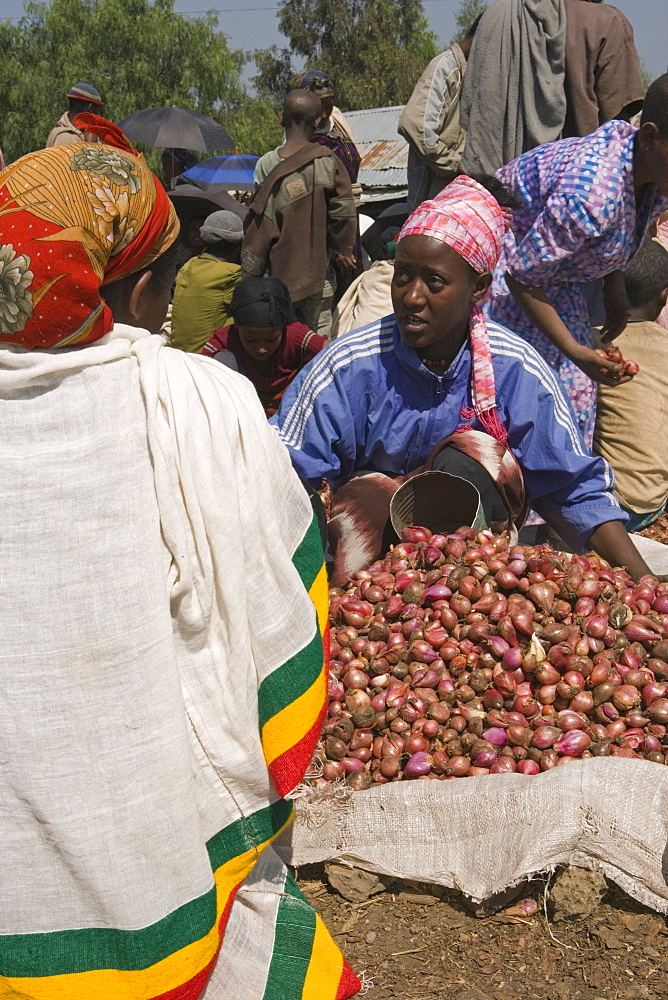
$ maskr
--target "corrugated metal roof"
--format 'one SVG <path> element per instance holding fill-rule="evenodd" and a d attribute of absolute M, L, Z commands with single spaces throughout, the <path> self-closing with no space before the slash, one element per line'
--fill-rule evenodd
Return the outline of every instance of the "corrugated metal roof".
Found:
<path fill-rule="evenodd" d="M 384 139 L 405 141 L 398 136 L 397 129 L 399 118 L 403 109 L 402 105 L 383 108 L 368 109 L 346 112 L 345 116 L 356 144 L 360 142 L 373 142 Z"/>
<path fill-rule="evenodd" d="M 404 139 L 400 137 L 396 140 L 381 139 L 375 142 L 361 142 L 356 145 L 362 158 L 362 164 L 365 169 L 370 170 L 407 169 L 408 159 L 408 145 Z"/>
<path fill-rule="evenodd" d="M 362 164 L 358 177 L 358 180 L 363 189 L 379 187 L 407 187 L 407 169 L 400 169 L 366 170 Z"/>
<path fill-rule="evenodd" d="M 389 187 L 378 187 L 376 188 L 368 188 L 364 190 L 361 196 L 361 202 L 362 206 L 386 201 L 406 201 L 408 193 L 407 188 Z"/>
<path fill-rule="evenodd" d="M 393 106 L 387 108 L 369 109 L 347 112 L 346 117 L 354 140 L 362 159 L 358 181 L 364 189 L 385 188 L 407 188 L 408 143 L 397 133 L 397 126 L 403 106 Z"/>

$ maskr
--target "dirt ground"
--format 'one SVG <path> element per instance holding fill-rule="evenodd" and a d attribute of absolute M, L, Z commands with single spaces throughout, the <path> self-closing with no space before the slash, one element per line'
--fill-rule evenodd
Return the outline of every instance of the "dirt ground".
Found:
<path fill-rule="evenodd" d="M 374 985 L 366 994 L 368 1000 L 666 1000 L 668 996 L 668 929 L 665 918 L 639 904 L 598 875 L 601 888 L 596 894 L 593 912 L 586 916 L 587 907 L 567 904 L 555 912 L 550 901 L 548 924 L 543 908 L 544 881 L 534 880 L 523 894 L 538 901 L 538 912 L 532 917 L 515 916 L 507 909 L 486 920 L 471 916 L 458 893 L 438 887 L 395 883 L 363 903 L 348 902 L 331 889 L 321 866 L 309 866 L 297 872 L 302 890 L 319 912 L 357 974 Z M 584 884 L 581 891 L 569 868 L 569 894 L 574 903 L 585 897 L 589 887 Z M 558 881 L 549 889 L 549 899 L 555 893 Z"/>

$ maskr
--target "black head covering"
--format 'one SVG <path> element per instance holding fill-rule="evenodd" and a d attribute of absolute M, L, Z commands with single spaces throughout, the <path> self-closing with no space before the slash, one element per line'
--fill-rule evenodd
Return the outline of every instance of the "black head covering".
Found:
<path fill-rule="evenodd" d="M 334 89 L 330 78 L 325 72 L 317 70 L 310 70 L 304 74 L 297 88 L 310 90 L 320 98 L 334 97 Z"/>
<path fill-rule="evenodd" d="M 402 228 L 395 225 L 384 230 L 380 237 L 380 243 L 390 259 L 394 259 L 396 252 L 396 248 L 398 237 Z"/>
<path fill-rule="evenodd" d="M 231 303 L 231 311 L 236 327 L 266 327 L 285 326 L 295 320 L 293 306 L 286 285 L 276 277 L 248 277 L 238 283 L 235 288 Z"/>

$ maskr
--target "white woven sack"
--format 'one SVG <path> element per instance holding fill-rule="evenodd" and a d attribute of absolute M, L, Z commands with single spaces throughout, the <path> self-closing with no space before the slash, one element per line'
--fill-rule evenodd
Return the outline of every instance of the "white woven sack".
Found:
<path fill-rule="evenodd" d="M 650 538 L 637 534 L 631 536 L 634 543 L 653 573 L 660 575 L 668 574 L 668 546 Z"/>
<path fill-rule="evenodd" d="M 602 872 L 638 901 L 661 912 L 668 912 L 668 767 L 640 760 L 617 758 L 594 758 L 570 763 L 536 776 L 498 775 L 444 782 L 412 781 L 393 783 L 348 795 L 297 800 L 297 819 L 274 847 L 284 862 L 296 866 L 336 859 L 383 875 L 438 884 L 457 889 L 479 901 L 539 873 L 567 863 Z M 668 546 L 635 534 L 633 540 L 654 573 L 668 573 Z"/>
<path fill-rule="evenodd" d="M 299 801 L 295 823 L 274 846 L 284 861 L 295 866 L 335 859 L 384 875 L 453 887 L 480 901 L 531 876 L 567 863 L 602 872 L 638 901 L 661 912 L 668 912 L 668 767 L 638 759 L 592 758 L 563 765 L 537 776 L 494 775 L 443 782 L 420 780 L 393 783 L 352 794 L 347 800 L 326 798 Z"/>

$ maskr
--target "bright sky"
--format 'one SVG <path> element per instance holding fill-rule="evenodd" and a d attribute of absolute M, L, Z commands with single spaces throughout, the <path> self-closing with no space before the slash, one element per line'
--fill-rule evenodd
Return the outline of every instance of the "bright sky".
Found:
<path fill-rule="evenodd" d="M 232 46 L 248 50 L 267 47 L 272 44 L 284 45 L 286 41 L 277 30 L 277 0 L 176 0 L 176 11 L 187 13 L 212 9 L 219 11 L 219 24 L 229 37 Z M 668 69 L 668 47 L 666 40 L 665 23 L 658 9 L 665 7 L 665 0 L 616 0 L 615 5 L 625 13 L 633 26 L 638 50 L 646 67 L 655 78 Z M 422 0 L 430 25 L 441 41 L 447 42 L 454 32 L 454 13 L 458 6 L 458 0 Z M 20 16 L 24 0 L 0 0 L 0 18 Z"/>

